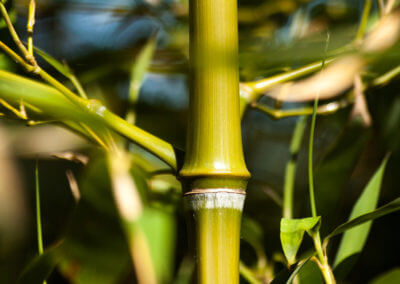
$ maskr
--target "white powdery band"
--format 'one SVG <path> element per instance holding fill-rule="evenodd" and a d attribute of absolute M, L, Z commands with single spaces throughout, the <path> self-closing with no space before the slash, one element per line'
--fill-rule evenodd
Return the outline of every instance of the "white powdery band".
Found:
<path fill-rule="evenodd" d="M 244 203 L 245 197 L 245 193 L 240 191 L 225 189 L 203 189 L 190 192 L 184 195 L 185 199 L 190 209 L 194 210 L 205 209 L 213 209 L 222 208 L 233 209 L 242 211 Z"/>

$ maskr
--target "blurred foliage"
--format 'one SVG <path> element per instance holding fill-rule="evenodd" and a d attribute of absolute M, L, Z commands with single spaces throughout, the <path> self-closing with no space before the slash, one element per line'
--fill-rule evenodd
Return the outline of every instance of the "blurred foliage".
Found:
<path fill-rule="evenodd" d="M 15 163 L 15 175 L 0 172 L 0 180 L 17 179 L 24 202 L 18 203 L 24 213 L 23 229 L 14 240 L 0 237 L 0 283 L 15 283 L 20 276 L 21 283 L 40 283 L 41 274 L 51 273 L 46 283 L 135 283 L 138 279 L 131 239 L 138 231 L 145 239 L 155 276 L 160 283 L 189 283 L 193 272 L 185 226 L 180 184 L 159 160 L 132 144 L 121 146 L 116 138 L 116 144 L 130 152 L 130 177 L 140 196 L 142 210 L 138 219 L 128 221 L 121 218 L 112 184 L 112 176 L 104 150 L 76 136 L 70 138 L 57 132 L 55 123 L 29 128 L 18 122 L 12 110 L 2 105 L 1 139 L 7 140 L 7 157 L 1 159 L 1 164 Z M 34 37 L 38 63 L 73 90 L 77 86 L 66 79 L 78 78 L 89 98 L 100 99 L 110 109 L 122 117 L 134 113 L 135 124 L 180 148 L 184 149 L 188 98 L 187 62 L 188 58 L 188 0 L 125 0 L 111 1 L 89 0 L 37 0 L 37 13 Z M 400 88 L 398 75 L 376 86 L 370 82 L 399 65 L 400 59 L 399 41 L 390 48 L 366 56 L 368 63 L 361 73 L 363 83 L 372 85 L 363 91 L 372 124 L 367 126 L 353 110 L 353 100 L 335 112 L 317 116 L 315 143 L 315 184 L 317 209 L 321 218 L 321 232 L 323 237 L 353 216 L 364 214 L 399 197 L 400 131 Z M 348 52 L 340 49 L 353 42 L 358 30 L 365 0 L 239 0 L 240 76 L 242 81 L 252 81 L 275 75 L 323 59 L 327 32 L 330 36 L 328 57 Z M 249 184 L 242 229 L 241 259 L 243 265 L 260 283 L 289 278 L 295 267 L 288 269 L 280 242 L 281 201 L 283 193 L 285 166 L 290 157 L 290 142 L 297 118 L 291 117 L 276 120 L 249 106 L 242 120 L 243 138 L 246 161 L 252 176 Z M 398 283 L 399 273 L 400 230 L 397 225 L 400 216 L 398 212 L 389 216 L 375 220 L 357 261 L 342 283 Z M 308 196 L 307 158 L 308 126 L 297 156 L 293 214 L 296 219 L 310 216 Z M 377 205 L 353 214 L 351 210 L 387 152 L 392 154 L 381 182 L 380 195 L 373 198 Z M 34 165 L 37 158 L 40 169 L 44 255 L 37 257 L 34 191 Z M 19 34 L 25 39 L 28 1 L 16 0 L 5 3 Z M 296 272 L 296 283 L 322 283 L 322 278 L 315 262 L 308 260 Z M 309 107 L 311 102 L 279 102 L 263 95 L 258 103 L 275 108 L 287 109 Z M 7 57 L 0 52 L 0 69 L 36 79 Z M 297 258 L 303 261 L 310 258 L 311 240 L 302 238 L 296 245 Z M 89 158 L 88 165 L 78 164 L 75 159 L 63 160 L 53 157 L 61 152 L 79 153 Z M 369 32 L 379 20 L 378 1 L 373 1 L 365 32 Z M 77 180 L 81 199 L 74 199 L 65 173 L 71 169 Z M 0 40 L 15 48 L 2 19 L 0 23 Z M 339 246 L 340 238 L 333 238 L 326 249 L 332 262 Z M 14 228 L 1 217 L 0 236 L 5 235 Z M 329 103 L 347 97 L 351 87 L 322 103 Z M 11 189 L 0 182 L 0 193 Z M 0 210 L 6 220 L 15 220 Z M 250 281 L 242 272 L 242 283 Z M 308 228 L 301 228 L 301 237 Z"/>

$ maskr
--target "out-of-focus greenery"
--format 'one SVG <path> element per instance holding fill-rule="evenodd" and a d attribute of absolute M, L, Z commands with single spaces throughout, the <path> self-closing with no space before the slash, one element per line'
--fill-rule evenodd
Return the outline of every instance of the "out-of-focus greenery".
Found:
<path fill-rule="evenodd" d="M 0 283 L 40 283 L 46 274 L 48 283 L 133 283 L 154 276 L 159 283 L 189 283 L 193 273 L 193 261 L 189 253 L 180 184 L 164 163 L 142 149 L 100 129 L 91 136 L 81 129 L 75 129 L 76 134 L 60 129 L 59 122 L 52 121 L 57 113 L 28 112 L 29 124 L 17 116 L 19 109 L 2 103 L 0 131 L 0 212 Z M 340 107 L 317 116 L 314 145 L 316 208 L 321 219 L 320 228 L 322 238 L 350 219 L 372 211 L 369 221 L 378 216 L 382 206 L 399 197 L 400 175 L 400 102 L 398 29 L 390 35 L 395 43 L 376 52 L 367 52 L 367 43 L 354 41 L 359 32 L 365 0 L 240 0 L 239 4 L 240 78 L 242 82 L 256 81 L 332 57 L 354 55 L 362 67 L 349 74 L 351 84 L 319 105 L 337 103 Z M 34 41 L 38 63 L 53 76 L 81 95 L 100 100 L 108 109 L 180 149 L 184 149 L 188 100 L 188 0 L 123 0 L 115 1 L 85 0 L 37 1 Z M 314 227 L 288 224 L 285 228 L 296 237 L 295 244 L 282 250 L 280 235 L 285 168 L 290 158 L 295 160 L 297 171 L 295 176 L 292 214 L 294 218 L 310 217 L 307 171 L 309 124 L 306 128 L 298 152 L 290 153 L 290 144 L 298 116 L 278 119 L 261 111 L 264 106 L 270 110 L 309 109 L 304 114 L 309 115 L 312 101 L 280 102 L 272 95 L 280 89 L 269 89 L 255 101 L 250 101 L 242 120 L 243 143 L 247 165 L 252 174 L 244 211 L 241 245 L 241 282 L 268 283 L 272 280 L 287 279 L 295 267 L 288 270 L 284 252 L 301 261 L 296 279 L 297 283 L 323 283 L 316 263 L 306 260 L 312 255 L 312 242 L 303 233 Z M 399 273 L 400 230 L 398 224 L 400 216 L 397 212 L 348 231 L 344 237 L 358 245 L 356 249 L 350 243 L 342 244 L 340 236 L 330 239 L 327 249 L 331 264 L 340 264 L 333 271 L 341 283 L 398 283 Z M 20 37 L 25 41 L 29 1 L 15 0 L 5 4 Z M 117 180 L 126 179 L 139 197 L 134 212 L 126 212 L 118 201 Z M 38 258 L 35 198 L 35 161 L 39 168 L 41 212 L 44 255 Z M 379 3 L 389 5 L 391 1 L 372 1 L 371 9 L 364 27 L 365 38 L 383 18 Z M 0 69 L 36 80 L 37 76 L 27 73 L 4 53 L 0 53 Z M 120 168 L 102 146 L 103 142 L 125 152 L 128 166 Z M 3 19 L 0 23 L 0 40 L 16 50 Z M 358 95 L 366 100 L 366 108 L 359 110 L 360 102 L 354 98 Z M 344 74 L 355 66 L 341 64 L 339 72 Z M 51 106 L 67 109 L 66 116 L 80 115 L 50 101 Z M 357 75 L 362 79 L 361 90 L 352 83 Z M 387 153 L 391 153 L 386 166 L 378 169 Z M 312 74 L 305 74 L 292 82 L 295 89 L 297 82 Z M 399 18 L 395 0 L 393 12 Z M 333 76 L 336 85 L 345 84 Z M 398 200 L 389 207 L 398 209 Z"/>

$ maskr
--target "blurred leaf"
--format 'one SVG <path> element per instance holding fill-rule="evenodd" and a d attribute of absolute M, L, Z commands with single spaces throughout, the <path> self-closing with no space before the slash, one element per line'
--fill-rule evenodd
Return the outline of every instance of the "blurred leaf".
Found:
<path fill-rule="evenodd" d="M 378 202 L 380 190 L 385 169 L 389 156 L 387 156 L 382 162 L 379 168 L 371 179 L 354 206 L 349 219 L 351 220 L 375 209 Z M 334 263 L 334 268 L 342 261 L 349 256 L 362 251 L 370 231 L 372 222 L 367 223 L 347 231 L 343 236 Z"/>
<path fill-rule="evenodd" d="M 22 77 L 6 71 L 0 70 L 0 90 L 1 98 L 9 103 L 19 105 L 22 99 L 29 114 L 29 110 L 40 113 L 44 112 L 48 118 L 48 115 L 60 120 L 65 119 L 69 119 L 82 122 L 88 119 L 87 115 L 69 100 L 61 93 L 54 88 L 42 83 Z"/>
<path fill-rule="evenodd" d="M 145 75 L 151 62 L 154 52 L 156 47 L 157 41 L 156 37 L 152 37 L 146 44 L 140 52 L 133 66 L 132 66 L 130 82 L 129 101 L 131 102 L 135 102 L 139 93 L 139 89 L 142 84 Z"/>
<path fill-rule="evenodd" d="M 263 233 L 261 225 L 254 220 L 248 217 L 244 217 L 242 220 L 241 234 L 241 238 L 253 247 L 258 254 L 259 251 L 263 251 Z"/>
<path fill-rule="evenodd" d="M 348 256 L 339 263 L 338 263 L 336 267 L 334 267 L 333 273 L 334 273 L 336 280 L 340 281 L 346 279 L 347 275 L 351 272 L 358 259 L 360 255 L 360 253 L 356 253 L 349 256 Z"/>
<path fill-rule="evenodd" d="M 9 16 L 12 23 L 15 24 L 15 23 L 17 19 L 17 13 L 15 9 L 11 9 L 13 10 L 9 11 Z M 0 29 L 2 29 L 7 27 L 7 25 L 3 17 L 1 17 L 0 22 Z"/>
<path fill-rule="evenodd" d="M 333 116 L 330 123 L 336 123 L 324 127 L 337 128 L 343 129 L 340 134 L 332 144 L 323 158 L 316 168 L 315 173 L 315 185 L 318 190 L 317 195 L 318 205 L 320 213 L 324 217 L 324 229 L 332 230 L 337 222 L 338 215 L 336 212 L 341 200 L 346 193 L 344 192 L 350 176 L 362 151 L 364 148 L 370 136 L 370 132 L 364 128 L 359 120 L 354 120 L 347 124 L 342 122 L 332 121 Z M 348 120 L 346 112 L 344 117 L 336 117 Z"/>
<path fill-rule="evenodd" d="M 277 273 L 275 277 L 270 283 L 271 284 L 283 284 L 287 283 L 287 279 L 288 280 L 295 269 L 294 266 L 289 268 L 285 268 L 278 273 Z"/>
<path fill-rule="evenodd" d="M 62 246 L 56 246 L 47 250 L 42 254 L 37 256 L 30 262 L 28 264 L 22 272 L 19 278 L 17 283 L 26 284 L 24 283 L 38 284 L 42 284 L 44 280 L 46 280 L 49 276 L 58 263 L 61 261 L 61 257 L 60 252 Z"/>
<path fill-rule="evenodd" d="M 378 218 L 399 210 L 400 210 L 400 198 L 397 198 L 391 202 L 369 213 L 360 216 L 339 226 L 331 233 L 325 238 L 325 240 L 329 239 L 350 229 L 360 225 L 366 222 L 374 220 Z"/>
<path fill-rule="evenodd" d="M 34 52 L 37 54 L 53 67 L 58 71 L 65 76 L 65 77 L 70 78 L 72 74 L 67 66 L 56 59 L 42 50 L 36 47 L 34 47 Z"/>
<path fill-rule="evenodd" d="M 384 273 L 372 280 L 369 284 L 396 284 L 400 283 L 400 268 L 395 268 L 391 270 Z"/>
<path fill-rule="evenodd" d="M 280 228 L 280 237 L 282 246 L 285 256 L 288 261 L 290 265 L 296 262 L 296 255 L 299 248 L 301 244 L 303 238 L 304 232 L 311 234 L 311 231 L 320 226 L 320 217 L 308 217 L 310 218 L 296 219 L 288 219 L 282 218 Z"/>
<path fill-rule="evenodd" d="M 190 284 L 194 271 L 195 267 L 194 258 L 189 254 L 185 256 L 180 265 L 175 278 L 173 282 L 175 284 Z"/>
<path fill-rule="evenodd" d="M 156 46 L 157 41 L 156 37 L 152 37 L 146 44 L 140 52 L 136 60 L 131 69 L 130 85 L 129 90 L 129 97 L 128 99 L 130 106 L 127 113 L 126 118 L 128 122 L 134 124 L 136 119 L 135 110 L 135 105 L 138 99 L 139 95 L 140 88 L 142 85 L 144 77 L 151 62 Z"/>
<path fill-rule="evenodd" d="M 175 235 L 176 227 L 174 214 L 163 208 L 159 208 L 145 207 L 142 215 L 139 219 L 138 224 L 144 232 L 150 249 L 154 267 L 157 277 L 159 283 L 171 283 L 174 269 L 174 259 L 175 241 L 176 237 Z"/>
<path fill-rule="evenodd" d="M 132 264 L 130 260 L 129 250 L 123 230 L 122 230 L 113 197 L 110 190 L 111 186 L 103 152 L 94 152 L 90 157 L 90 162 L 86 168 L 80 180 L 81 199 L 74 213 L 64 242 L 65 248 L 65 255 L 60 266 L 60 270 L 64 276 L 73 283 L 80 284 L 114 284 L 122 278 L 126 277 L 132 268 Z"/>
<path fill-rule="evenodd" d="M 298 275 L 299 283 L 302 284 L 322 284 L 324 283 L 320 270 L 315 262 L 311 261 L 308 261 L 300 270 L 297 275 Z"/>

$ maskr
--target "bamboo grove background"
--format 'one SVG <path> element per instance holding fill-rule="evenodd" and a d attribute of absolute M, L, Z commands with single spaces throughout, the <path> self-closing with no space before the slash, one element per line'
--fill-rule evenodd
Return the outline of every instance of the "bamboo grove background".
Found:
<path fill-rule="evenodd" d="M 354 205 L 376 172 L 382 185 L 370 186 L 370 211 L 399 197 L 400 132 L 399 61 L 400 14 L 397 1 L 288 0 L 274 1 L 243 0 L 238 2 L 240 96 L 241 122 L 245 160 L 252 177 L 249 182 L 242 223 L 240 279 L 244 283 L 268 283 L 286 271 L 287 263 L 281 244 L 280 219 L 311 217 L 309 194 L 309 141 L 314 98 L 319 96 L 313 149 L 315 204 L 321 220 L 320 233 L 324 237 L 349 219 Z M 22 78 L 40 79 L 2 52 L 0 56 L 0 157 L 0 283 L 7 283 L 41 283 L 43 275 L 48 274 L 47 283 L 190 283 L 193 273 L 193 261 L 189 255 L 181 186 L 167 165 L 177 169 L 168 149 L 161 153 L 166 164 L 139 147 L 104 131 L 105 127 L 129 137 L 123 125 L 115 126 L 115 116 L 100 122 L 72 108 L 69 102 L 43 87 Z M 102 103 L 111 111 L 167 142 L 156 141 L 153 152 L 173 146 L 185 150 L 188 109 L 188 54 L 189 50 L 188 5 L 187 0 L 97 1 L 93 0 L 57 1 L 37 1 L 33 37 L 34 53 L 38 63 L 46 72 L 41 79 L 55 78 L 80 95 L 93 99 L 87 107 L 100 112 Z M 347 249 L 340 246 L 341 236 L 331 237 L 327 253 L 332 264 L 354 247 L 356 252 L 341 269 L 334 272 L 339 283 L 400 283 L 399 212 L 374 221 L 364 241 L 354 238 Z M 24 43 L 29 41 L 29 0 L 4 3 L 11 22 Z M 308 261 L 298 274 L 297 283 L 323 283 L 317 265 Z M 43 101 L 44 112 L 32 110 L 28 102 L 15 97 L 31 92 Z M 17 51 L 3 16 L 0 25 L 0 41 Z M 125 195 L 117 190 L 121 181 L 134 192 L 137 203 L 123 203 Z M 306 259 L 313 245 L 311 239 L 305 236 L 297 256 Z M 82 126 L 71 123 L 60 127 L 60 118 L 76 116 L 88 122 Z M 125 155 L 110 155 L 110 149 L 115 152 L 132 153 L 128 160 Z M 40 200 L 41 226 L 37 222 L 38 200 Z M 386 169 L 379 168 L 386 156 Z M 44 253 L 38 262 L 38 253 Z"/>

